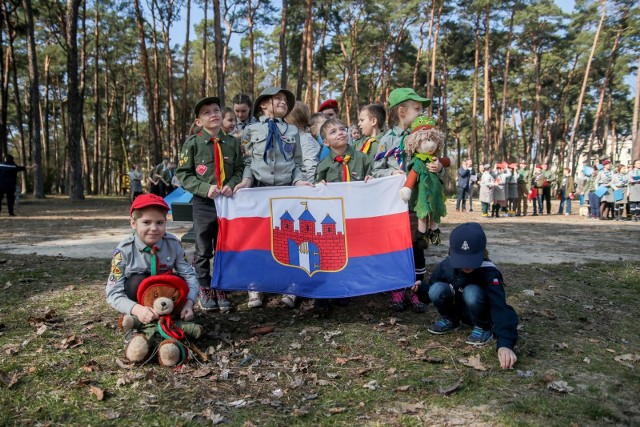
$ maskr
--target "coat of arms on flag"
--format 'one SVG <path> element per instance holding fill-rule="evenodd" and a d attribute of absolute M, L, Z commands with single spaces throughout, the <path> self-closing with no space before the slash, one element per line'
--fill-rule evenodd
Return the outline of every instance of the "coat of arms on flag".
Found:
<path fill-rule="evenodd" d="M 311 276 L 318 271 L 333 272 L 341 270 L 346 266 L 348 258 L 345 236 L 345 227 L 343 201 L 341 198 L 271 198 L 272 248 L 273 257 L 281 264 L 300 268 L 305 271 Z"/>
<path fill-rule="evenodd" d="M 311 298 L 339 298 L 377 293 L 411 286 L 414 282 L 414 262 L 407 204 L 400 199 L 399 191 L 404 182 L 404 177 L 395 176 L 363 182 L 335 183 L 326 185 L 291 187 L 263 187 L 239 190 L 233 197 L 215 197 L 219 229 L 212 276 L 212 288 L 226 290 L 244 290 L 290 294 Z"/>

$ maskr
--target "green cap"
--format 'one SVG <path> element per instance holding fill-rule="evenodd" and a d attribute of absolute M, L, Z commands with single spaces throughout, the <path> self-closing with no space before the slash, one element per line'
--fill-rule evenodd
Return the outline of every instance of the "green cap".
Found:
<path fill-rule="evenodd" d="M 412 88 L 397 88 L 392 91 L 389 96 L 388 102 L 389 104 L 389 109 L 405 101 L 410 100 L 416 101 L 422 103 L 422 107 L 428 107 L 432 101 L 428 98 L 422 97 L 417 94 Z"/>
<path fill-rule="evenodd" d="M 210 105 L 215 104 L 221 107 L 221 103 L 220 98 L 216 97 L 206 97 L 201 99 L 200 99 L 196 104 L 194 108 L 194 113 L 197 119 L 198 115 L 199 117 L 199 112 L 202 107 L 206 105 Z"/>
<path fill-rule="evenodd" d="M 410 127 L 410 132 L 413 133 L 423 129 L 431 129 L 437 126 L 437 121 L 432 117 L 422 116 L 418 116 L 412 123 Z"/>
<path fill-rule="evenodd" d="M 287 101 L 287 109 L 288 107 L 287 115 L 291 112 L 294 107 L 295 103 L 295 98 L 294 94 L 290 91 L 286 89 L 278 87 L 269 87 L 264 89 L 256 99 L 254 103 L 253 109 L 253 113 L 255 117 L 259 117 L 261 112 L 260 105 L 262 101 L 275 95 L 281 92 L 285 94 Z"/>

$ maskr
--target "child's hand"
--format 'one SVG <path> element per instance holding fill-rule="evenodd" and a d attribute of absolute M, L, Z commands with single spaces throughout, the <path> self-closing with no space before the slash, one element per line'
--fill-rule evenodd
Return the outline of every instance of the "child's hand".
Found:
<path fill-rule="evenodd" d="M 405 175 L 405 172 L 401 170 L 397 169 L 393 171 L 391 175 Z"/>
<path fill-rule="evenodd" d="M 498 349 L 498 358 L 500 365 L 502 369 L 512 369 L 515 364 L 517 360 L 517 357 L 514 352 L 510 349 L 506 347 L 502 347 Z"/>
<path fill-rule="evenodd" d="M 211 199 L 215 198 L 220 192 L 220 191 L 217 186 L 218 185 L 211 185 L 211 186 L 208 191 L 207 197 Z"/>
<path fill-rule="evenodd" d="M 415 293 L 418 292 L 419 289 L 422 282 L 419 280 L 417 280 L 411 288 L 411 292 Z"/>
<path fill-rule="evenodd" d="M 236 185 L 233 191 L 235 193 L 239 190 L 245 188 L 251 188 L 252 182 L 251 178 L 244 178 L 240 183 Z"/>
<path fill-rule="evenodd" d="M 327 184 L 326 180 L 322 180 L 317 183 L 318 184 L 327 185 Z"/>
<path fill-rule="evenodd" d="M 298 181 L 293 185 L 298 186 L 308 186 L 313 187 L 313 184 L 307 181 L 299 180 L 301 181 Z"/>
<path fill-rule="evenodd" d="M 182 320 L 187 321 L 188 321 L 192 320 L 194 316 L 193 309 L 194 302 L 190 300 L 187 300 L 187 301 L 181 311 L 181 312 L 180 316 Z"/>
<path fill-rule="evenodd" d="M 152 309 L 148 307 L 138 304 L 137 303 L 131 311 L 131 314 L 137 317 L 143 323 L 149 323 L 154 320 L 158 319 L 157 313 Z"/>
<path fill-rule="evenodd" d="M 427 167 L 430 172 L 436 173 L 440 172 L 443 168 L 442 162 L 441 164 L 439 160 L 436 157 L 434 161 L 427 164 Z"/>
<path fill-rule="evenodd" d="M 233 195 L 233 190 L 227 185 L 226 185 L 220 190 L 220 194 L 221 194 L 226 197 L 229 197 Z"/>
<path fill-rule="evenodd" d="M 364 181 L 366 184 L 369 180 L 374 179 L 374 177 L 370 175 L 366 175 L 368 176 L 365 176 Z"/>

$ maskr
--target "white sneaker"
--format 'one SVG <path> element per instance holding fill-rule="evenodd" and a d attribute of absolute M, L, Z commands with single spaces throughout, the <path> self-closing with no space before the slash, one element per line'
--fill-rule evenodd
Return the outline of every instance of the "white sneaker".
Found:
<path fill-rule="evenodd" d="M 295 295 L 285 294 L 282 298 L 281 300 L 283 304 L 287 306 L 289 308 L 294 308 L 297 298 Z"/>
<path fill-rule="evenodd" d="M 253 291 L 248 292 L 249 296 L 248 307 L 251 308 L 257 308 L 262 306 L 263 304 L 262 297 L 262 293 Z"/>

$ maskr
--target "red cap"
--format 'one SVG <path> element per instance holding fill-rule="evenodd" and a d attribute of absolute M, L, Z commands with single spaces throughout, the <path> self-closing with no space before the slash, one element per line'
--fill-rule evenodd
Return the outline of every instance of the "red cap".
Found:
<path fill-rule="evenodd" d="M 603 160 L 602 163 L 603 166 L 611 163 L 610 160 L 606 159 L 607 160 Z"/>
<path fill-rule="evenodd" d="M 516 163 L 511 163 L 510 165 L 509 163 L 509 168 L 514 169 L 519 165 Z"/>
<path fill-rule="evenodd" d="M 162 197 L 154 194 L 148 193 L 149 194 L 144 194 L 137 197 L 132 204 L 130 210 L 130 215 L 132 215 L 134 210 L 140 209 L 151 206 L 157 206 L 166 209 L 168 212 L 170 209 L 169 207 Z"/>
<path fill-rule="evenodd" d="M 540 169 L 542 168 L 540 164 L 536 164 L 535 167 L 535 168 Z"/>
<path fill-rule="evenodd" d="M 326 109 L 332 108 L 337 110 L 338 109 L 338 105 L 337 101 L 333 99 L 331 99 L 324 101 L 320 106 L 318 112 L 320 112 Z"/>
<path fill-rule="evenodd" d="M 146 293 L 156 286 L 166 286 L 176 288 L 180 293 L 180 297 L 175 302 L 175 307 L 185 302 L 189 291 L 188 286 L 185 281 L 181 277 L 169 274 L 150 276 L 144 279 L 140 284 L 137 293 L 137 297 L 138 303 L 144 305 L 144 298 Z"/>

